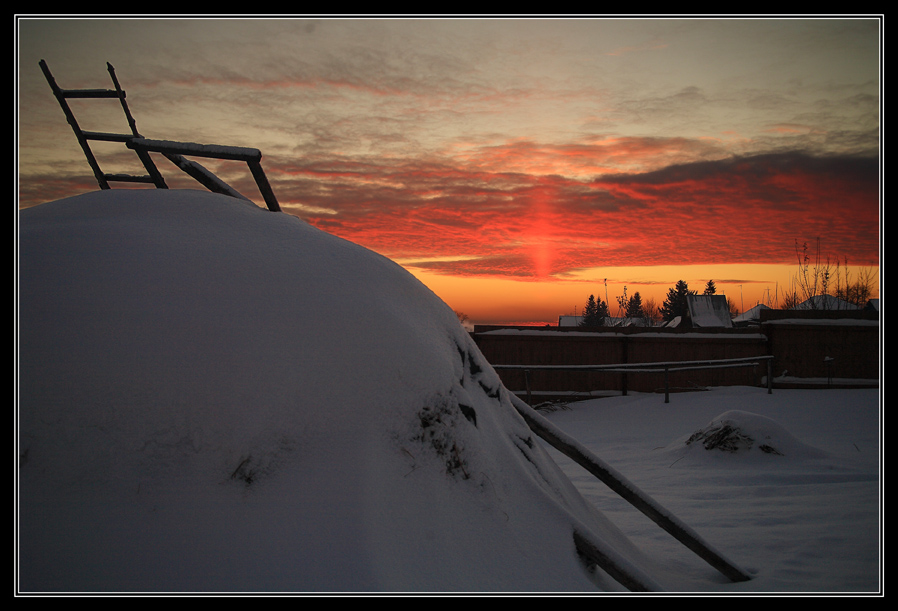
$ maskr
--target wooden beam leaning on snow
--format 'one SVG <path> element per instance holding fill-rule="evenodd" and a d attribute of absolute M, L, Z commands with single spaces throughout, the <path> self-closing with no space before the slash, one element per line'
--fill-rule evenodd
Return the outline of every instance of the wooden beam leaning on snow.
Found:
<path fill-rule="evenodd" d="M 749 581 L 752 575 L 726 558 L 701 538 L 698 534 L 667 511 L 651 498 L 587 449 L 559 429 L 516 396 L 509 393 L 514 406 L 531 429 L 544 440 L 582 466 L 661 527 L 732 581 L 736 582 Z"/>
<path fill-rule="evenodd" d="M 573 532 L 573 538 L 577 551 L 599 567 L 615 580 L 632 592 L 660 592 L 664 589 L 642 571 L 627 560 L 610 549 L 604 543 L 593 536 L 587 528 L 580 528 L 575 525 Z"/>
<path fill-rule="evenodd" d="M 226 160 L 246 161 L 267 206 L 272 212 L 281 210 L 265 174 L 261 167 L 261 151 L 253 148 L 202 144 L 140 138 L 134 138 L 127 142 L 127 147 L 139 152 L 155 152 L 163 154 L 176 165 L 211 191 L 247 200 L 249 200 L 200 164 L 184 157 L 185 155 Z"/>

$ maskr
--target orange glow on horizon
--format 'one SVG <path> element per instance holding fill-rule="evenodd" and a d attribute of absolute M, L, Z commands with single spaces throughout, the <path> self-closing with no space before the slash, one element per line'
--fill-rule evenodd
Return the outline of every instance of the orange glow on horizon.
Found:
<path fill-rule="evenodd" d="M 777 308 L 788 291 L 795 289 L 794 282 L 797 265 L 718 264 L 705 266 L 667 266 L 608 268 L 592 270 L 578 278 L 537 281 L 523 281 L 505 278 L 477 278 L 442 275 L 410 267 L 409 271 L 454 309 L 468 315 L 470 324 L 557 324 L 559 316 L 580 314 L 590 294 L 608 303 L 612 316 L 618 313 L 617 297 L 639 292 L 643 301 L 652 300 L 659 308 L 678 280 L 686 281 L 690 289 L 702 294 L 709 279 L 714 281 L 717 294 L 726 296 L 742 313 L 760 303 Z M 857 279 L 858 269 L 851 268 L 851 279 Z M 872 267 L 874 274 L 879 277 L 879 267 Z M 878 282 L 873 291 L 878 298 Z"/>

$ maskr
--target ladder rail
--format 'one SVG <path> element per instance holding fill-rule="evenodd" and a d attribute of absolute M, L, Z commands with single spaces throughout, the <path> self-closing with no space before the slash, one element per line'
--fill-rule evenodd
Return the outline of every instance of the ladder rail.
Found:
<path fill-rule="evenodd" d="M 119 100 L 132 134 L 136 138 L 142 137 L 138 131 L 136 125 L 136 121 L 131 113 L 126 100 L 126 95 L 119 82 L 116 76 L 114 68 L 111 63 L 107 62 L 107 69 L 109 73 Z M 136 152 L 153 183 L 158 188 L 167 188 L 165 181 L 152 159 L 145 151 L 136 150 Z"/>
<path fill-rule="evenodd" d="M 136 137 L 141 137 L 141 136 L 136 127 L 136 122 L 131 113 L 126 100 L 126 94 L 122 89 L 116 76 L 114 68 L 111 63 L 107 62 L 107 69 L 115 87 L 116 92 L 132 133 Z"/>
<path fill-rule="evenodd" d="M 60 88 L 44 60 L 40 60 L 39 64 L 52 91 L 62 109 L 67 121 L 73 130 L 77 140 L 84 153 L 97 181 L 101 189 L 110 189 L 109 184 L 94 155 L 87 140 L 66 100 L 70 97 L 80 97 L 83 93 L 85 97 L 111 97 L 107 95 L 100 95 L 102 90 L 75 90 L 67 92 Z M 86 95 L 90 91 L 90 96 Z"/>

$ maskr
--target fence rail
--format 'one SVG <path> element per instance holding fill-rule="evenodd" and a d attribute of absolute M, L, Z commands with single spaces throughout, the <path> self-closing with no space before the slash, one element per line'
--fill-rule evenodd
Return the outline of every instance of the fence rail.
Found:
<path fill-rule="evenodd" d="M 610 364 L 604 365 L 493 365 L 493 369 L 524 370 L 527 404 L 531 404 L 530 374 L 531 370 L 601 371 L 608 373 L 620 373 L 626 375 L 632 373 L 664 373 L 665 387 L 665 403 L 669 403 L 669 373 L 690 370 L 719 369 L 737 367 L 757 366 L 764 360 L 767 364 L 767 388 L 768 394 L 772 394 L 772 368 L 773 356 L 755 356 L 751 357 L 724 359 L 714 359 L 690 361 L 678 361 Z M 622 395 L 627 396 L 627 386 L 625 381 L 622 385 Z"/>

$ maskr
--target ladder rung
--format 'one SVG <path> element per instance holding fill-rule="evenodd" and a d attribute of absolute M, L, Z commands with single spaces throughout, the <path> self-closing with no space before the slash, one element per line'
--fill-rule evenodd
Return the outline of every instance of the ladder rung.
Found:
<path fill-rule="evenodd" d="M 131 134 L 123 134 L 99 132 L 83 131 L 83 136 L 89 140 L 120 142 L 127 142 L 136 137 Z"/>
<path fill-rule="evenodd" d="M 126 182 L 155 184 L 152 178 L 148 175 L 139 176 L 120 174 L 105 174 L 104 177 L 107 181 Z"/>
<path fill-rule="evenodd" d="M 119 98 L 119 94 L 116 90 L 100 89 L 90 89 L 68 90 L 62 90 L 61 88 L 60 92 L 63 97 L 68 98 Z M 125 97 L 125 93 L 123 90 L 120 96 Z"/>

